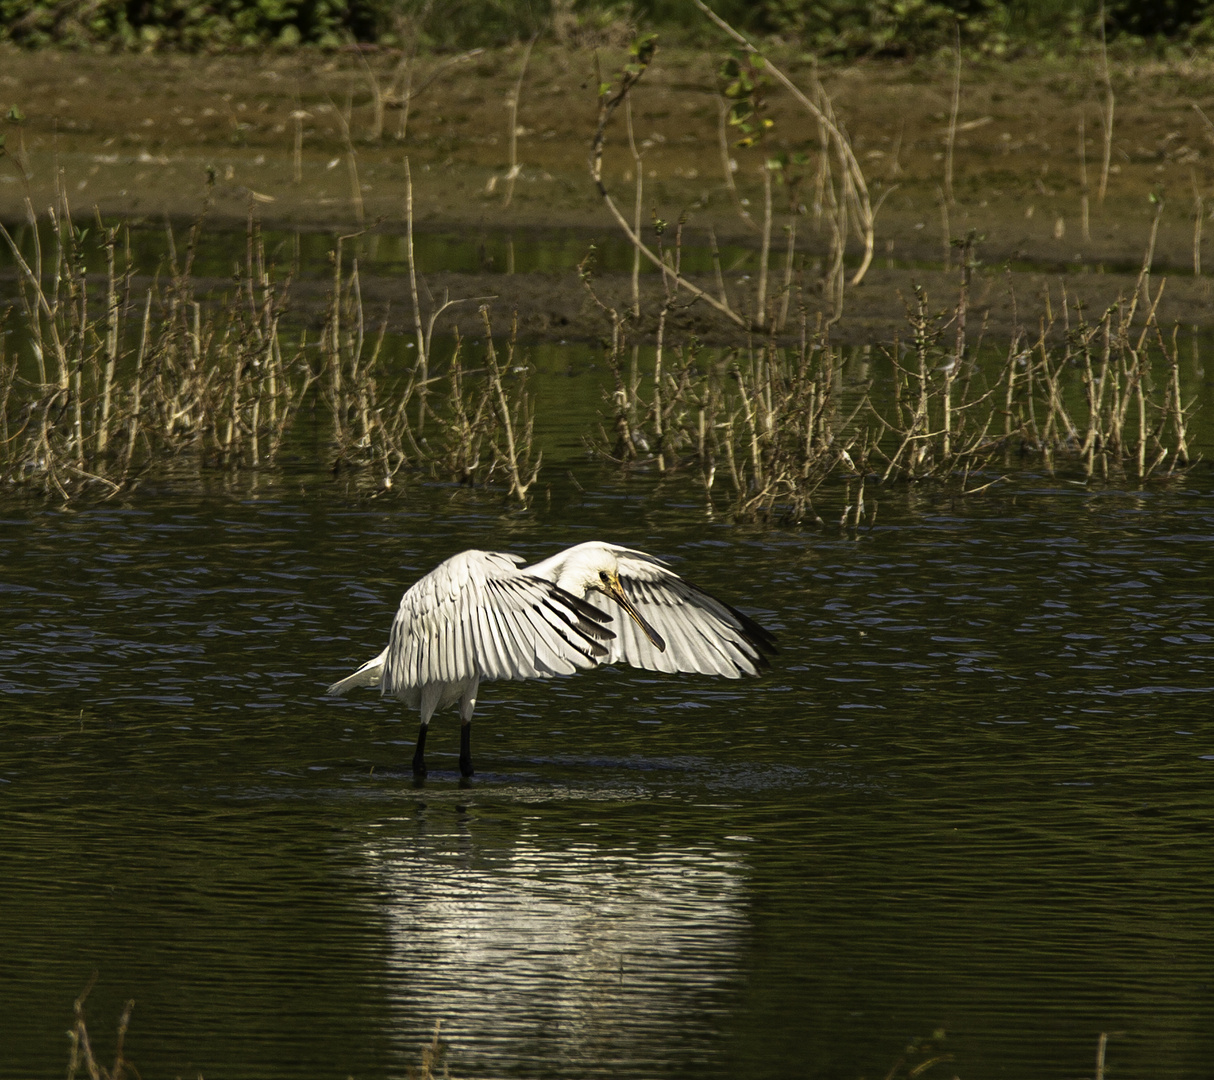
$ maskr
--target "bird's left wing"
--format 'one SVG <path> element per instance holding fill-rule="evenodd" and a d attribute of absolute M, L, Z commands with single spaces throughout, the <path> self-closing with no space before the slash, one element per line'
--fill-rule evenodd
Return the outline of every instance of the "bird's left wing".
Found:
<path fill-rule="evenodd" d="M 617 557 L 620 582 L 625 595 L 665 641 L 665 650 L 659 650 L 631 617 L 613 600 L 594 592 L 587 601 L 611 615 L 616 638 L 608 644 L 611 662 L 622 662 L 650 670 L 720 675 L 729 678 L 755 674 L 768 666 L 766 655 L 777 651 L 773 635 L 744 614 L 671 571 L 663 562 L 645 553 L 625 548 L 612 548 Z"/>
<path fill-rule="evenodd" d="M 392 693 L 403 687 L 455 682 L 473 677 L 484 679 L 524 679 L 571 673 L 605 662 L 613 633 L 601 612 L 551 583 L 517 568 L 513 557 L 471 550 L 448 560 L 405 594 L 392 631 L 386 657 L 385 693 Z"/>

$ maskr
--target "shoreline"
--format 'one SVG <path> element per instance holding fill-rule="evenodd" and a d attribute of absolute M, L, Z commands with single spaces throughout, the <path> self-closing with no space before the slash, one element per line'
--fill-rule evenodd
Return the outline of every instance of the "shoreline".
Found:
<path fill-rule="evenodd" d="M 520 73 L 521 49 L 497 49 L 451 67 L 411 109 L 405 141 L 397 140 L 403 110 L 388 109 L 376 121 L 372 65 L 343 54 L 268 54 L 264 56 L 105 55 L 1 50 L 0 106 L 18 106 L 26 121 L 6 126 L 8 159 L 0 173 L 0 220 L 25 220 L 24 197 L 44 216 L 61 182 L 77 225 L 87 228 L 97 207 L 106 219 L 151 226 L 195 220 L 210 188 L 207 220 L 214 229 L 242 228 L 252 212 L 263 229 L 341 235 L 370 230 L 396 235 L 405 232 L 405 157 L 411 165 L 416 232 L 532 236 L 572 231 L 587 243 L 624 240 L 588 178 L 586 156 L 596 109 L 589 54 L 550 46 L 534 50 L 518 105 L 518 172 L 509 200 L 508 100 Z M 1076 63 L 1029 61 L 966 67 L 954 144 L 953 205 L 942 195 L 941 176 L 952 77 L 949 63 L 870 62 L 822 71 L 824 84 L 846 124 L 878 209 L 873 264 L 862 286 L 845 290 L 839 341 L 888 340 L 904 322 L 904 297 L 921 284 L 935 305 L 954 303 L 959 280 L 950 240 L 972 231 L 978 238 L 975 297 L 993 331 L 1012 331 L 1014 294 L 1034 322 L 1045 289 L 1101 308 L 1134 291 L 1161 191 L 1164 198 L 1152 259 L 1152 282 L 1169 279 L 1160 302 L 1161 322 L 1214 326 L 1209 279 L 1194 275 L 1196 213 L 1207 214 L 1202 192 L 1214 184 L 1214 135 L 1193 105 L 1214 97 L 1214 64 L 1125 65 L 1114 73 L 1120 85 L 1107 198 L 1101 207 L 1092 193 L 1102 164 L 1091 81 Z M 724 182 L 715 103 L 714 54 L 677 49 L 661 53 L 635 91 L 635 131 L 646 174 L 642 216 L 685 217 L 688 243 L 718 242 L 758 251 L 758 232 L 740 217 Z M 421 265 L 431 290 L 479 295 L 489 288 L 518 310 L 525 332 L 597 336 L 601 320 L 574 274 L 458 274 Z M 808 308 L 821 311 L 814 271 L 827 255 L 828 238 L 815 218 L 809 173 L 795 192 L 798 249 Z M 620 122 L 609 129 L 603 172 L 621 208 L 632 215 L 633 163 Z M 771 92 L 774 145 L 812 148 L 817 132 L 786 96 Z M 740 197 L 758 196 L 758 155 L 730 148 Z M 784 257 L 786 213 L 773 222 L 773 278 Z M 1082 234 L 1082 168 L 1087 165 L 1090 238 Z M 628 276 L 611 274 L 601 282 L 608 296 L 622 295 Z M 710 334 L 719 322 L 706 313 L 692 328 Z M 1079 157 L 1078 125 L 1086 117 L 1086 162 Z"/>

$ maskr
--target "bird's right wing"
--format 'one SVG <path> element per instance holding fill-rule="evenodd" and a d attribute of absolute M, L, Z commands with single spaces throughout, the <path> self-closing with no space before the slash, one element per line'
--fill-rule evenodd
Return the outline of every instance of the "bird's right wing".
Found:
<path fill-rule="evenodd" d="M 383 693 L 392 694 L 405 687 L 437 683 L 453 683 L 475 677 L 482 679 L 523 679 L 565 674 L 596 666 L 608 656 L 607 644 L 614 637 L 604 613 L 549 582 L 521 571 L 512 556 L 469 550 L 444 562 L 405 593 L 393 624 L 384 664 Z"/>
<path fill-rule="evenodd" d="M 774 636 L 746 615 L 673 572 L 662 561 L 646 553 L 622 547 L 612 547 L 618 561 L 619 579 L 625 595 L 663 640 L 665 648 L 660 650 L 616 602 L 598 594 L 591 594 L 594 605 L 610 615 L 617 639 L 609 643 L 610 662 L 622 662 L 648 670 L 708 674 L 734 678 L 754 674 L 769 666 L 766 654 L 777 652 Z"/>

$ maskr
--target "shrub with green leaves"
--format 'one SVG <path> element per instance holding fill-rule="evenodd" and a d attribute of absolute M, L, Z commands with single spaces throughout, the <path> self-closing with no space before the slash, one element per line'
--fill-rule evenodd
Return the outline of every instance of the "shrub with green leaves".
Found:
<path fill-rule="evenodd" d="M 689 0 L 0 0 L 0 39 L 32 47 L 55 44 L 72 47 L 208 49 L 311 46 L 333 47 L 354 41 L 396 45 L 406 35 L 427 48 L 452 49 L 502 45 L 546 34 L 559 41 L 578 40 L 567 28 L 642 27 L 661 31 L 665 37 L 704 43 L 715 38 L 713 29 Z M 1090 40 L 1099 23 L 1100 0 L 712 0 L 712 7 L 740 29 L 759 38 L 778 38 L 821 56 L 922 55 L 953 47 L 959 28 L 965 45 L 995 55 L 1026 48 L 1059 48 L 1069 41 Z M 1209 0 L 1105 0 L 1106 29 L 1112 39 L 1206 42 L 1214 38 L 1214 4 Z"/>
<path fill-rule="evenodd" d="M 353 39 L 373 39 L 389 27 L 389 3 L 372 0 L 127 0 L 70 0 L 66 4 L 35 0 L 0 0 L 0 38 L 31 47 L 53 44 L 72 46 L 100 45 L 113 48 L 170 47 L 189 51 L 219 48 L 309 44 L 333 47 Z"/>

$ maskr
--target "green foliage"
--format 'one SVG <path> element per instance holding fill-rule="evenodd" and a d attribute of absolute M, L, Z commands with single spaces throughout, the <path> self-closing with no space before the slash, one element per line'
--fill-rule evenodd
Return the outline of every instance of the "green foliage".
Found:
<path fill-rule="evenodd" d="M 397 0 L 390 8 L 391 13 L 384 30 L 394 34 L 398 25 L 410 24 L 424 46 L 439 49 L 458 49 L 500 45 L 531 38 L 541 27 L 541 20 L 547 16 L 550 4 L 543 4 L 543 16 L 538 12 L 535 6 L 518 0 Z"/>
<path fill-rule="evenodd" d="M 758 143 L 773 125 L 773 121 L 762 114 L 768 81 L 764 71 L 764 58 L 760 55 L 737 51 L 722 64 L 718 71 L 721 95 L 730 102 L 727 122 L 738 130 L 740 137 L 734 145 L 738 148 L 747 148 Z"/>
<path fill-rule="evenodd" d="M 658 34 L 650 32 L 638 36 L 629 47 L 629 53 L 630 59 L 623 69 L 627 74 L 640 75 L 651 62 L 656 51 Z"/>
<path fill-rule="evenodd" d="M 705 43 L 718 40 L 708 22 L 688 0 L 0 0 L 0 39 L 33 47 L 56 44 L 72 47 L 212 49 L 311 45 L 330 47 L 356 41 L 395 45 L 408 37 L 427 48 L 450 49 L 500 45 L 547 34 L 562 42 L 617 38 L 637 24 Z M 739 29 L 755 37 L 777 37 L 823 56 L 917 55 L 952 47 L 959 26 L 966 46 L 995 55 L 1024 48 L 1055 48 L 1078 39 L 1089 40 L 1099 27 L 1100 0 L 713 0 L 713 9 Z M 1105 0 L 1106 29 L 1111 39 L 1187 41 L 1198 45 L 1214 39 L 1214 7 L 1209 0 Z"/>
<path fill-rule="evenodd" d="M 603 79 L 600 74 L 598 85 L 598 93 L 600 100 L 600 108 L 605 111 L 601 121 L 598 135 L 601 137 L 606 119 L 624 99 L 632 87 L 640 80 L 651 63 L 658 47 L 658 35 L 654 33 L 644 33 L 635 38 L 629 48 L 629 59 L 619 71 L 619 90 L 616 89 L 611 79 Z"/>
<path fill-rule="evenodd" d="M 0 0 L 0 38 L 31 47 L 54 44 L 76 47 L 99 45 L 115 48 L 172 47 L 188 51 L 273 45 L 291 46 L 305 43 L 333 47 L 355 38 L 377 35 L 390 12 L 387 0 L 151 0 L 70 0 L 66 3 L 52 3 L 41 0 Z"/>
<path fill-rule="evenodd" d="M 934 51 L 953 43 L 958 20 L 972 17 L 969 8 L 984 6 L 982 2 L 953 4 L 924 0 L 820 0 L 812 4 L 801 0 L 767 0 L 765 7 L 772 29 L 782 37 L 795 39 L 808 49 L 824 55 L 904 55 Z"/>
<path fill-rule="evenodd" d="M 1122 33 L 1144 38 L 1175 38 L 1183 36 L 1202 22 L 1209 23 L 1212 18 L 1210 0 L 1109 0 L 1106 6 L 1109 28 L 1114 33 Z"/>
<path fill-rule="evenodd" d="M 958 29 L 966 46 L 994 55 L 1029 48 L 1055 48 L 1080 40 L 1089 40 L 1099 32 L 1100 0 L 764 0 L 758 7 L 760 28 L 822 55 L 909 55 L 929 53 L 953 47 Z M 1210 0 L 1105 0 L 1105 28 L 1110 39 L 1165 39 L 1197 43 L 1214 38 L 1214 14 Z"/>

